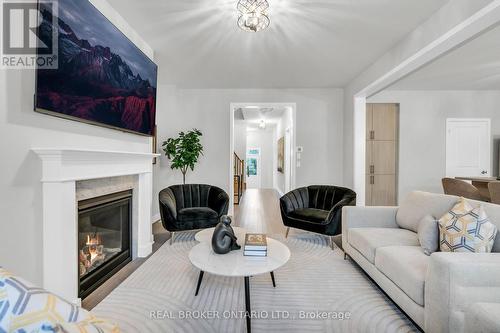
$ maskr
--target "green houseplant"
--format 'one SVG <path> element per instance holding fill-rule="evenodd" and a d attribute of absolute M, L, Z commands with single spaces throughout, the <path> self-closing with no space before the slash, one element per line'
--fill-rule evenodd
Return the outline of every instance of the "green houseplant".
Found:
<path fill-rule="evenodd" d="M 199 140 L 202 134 L 198 129 L 194 129 L 187 132 L 180 132 L 177 138 L 169 138 L 163 142 L 162 146 L 167 158 L 171 160 L 171 169 L 180 169 L 183 175 L 183 182 L 185 185 L 186 175 L 188 169 L 194 170 L 195 165 L 198 161 L 200 155 L 203 155 L 203 147 Z"/>

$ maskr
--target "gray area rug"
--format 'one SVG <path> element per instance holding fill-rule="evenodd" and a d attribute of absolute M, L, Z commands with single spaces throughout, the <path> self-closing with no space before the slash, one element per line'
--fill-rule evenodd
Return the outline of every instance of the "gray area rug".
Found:
<path fill-rule="evenodd" d="M 280 234 L 273 237 L 287 244 L 291 252 L 290 262 L 275 272 L 277 287 L 273 288 L 269 274 L 250 278 L 252 311 L 256 312 L 257 318 L 252 319 L 252 332 L 417 332 L 417 329 L 363 273 L 352 261 L 343 259 L 343 253 L 337 248 L 332 252 L 325 237 L 315 234 L 304 233 L 291 235 L 286 241 Z M 245 320 L 241 316 L 244 309 L 244 287 L 243 278 L 226 278 L 205 274 L 199 295 L 194 296 L 199 271 L 191 265 L 188 256 L 189 249 L 196 244 L 193 231 L 177 235 L 173 245 L 166 243 L 92 311 L 96 315 L 107 317 L 117 322 L 123 332 L 245 332 Z M 184 318 L 191 314 L 194 318 Z"/>

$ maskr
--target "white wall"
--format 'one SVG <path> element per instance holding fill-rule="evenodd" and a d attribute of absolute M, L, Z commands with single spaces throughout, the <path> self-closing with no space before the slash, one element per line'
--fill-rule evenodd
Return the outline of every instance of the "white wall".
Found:
<path fill-rule="evenodd" d="M 41 162 L 31 149 L 35 147 L 47 148 L 51 147 L 119 150 L 126 151 L 151 152 L 151 138 L 94 126 L 33 112 L 33 98 L 35 91 L 35 75 L 33 70 L 0 70 L 0 150 L 2 154 L 0 180 L 0 265 L 39 285 L 42 283 L 42 208 Z M 104 0 L 94 0 L 95 5 L 136 44 L 149 56 L 153 56 L 152 50 Z"/>
<path fill-rule="evenodd" d="M 344 151 L 344 183 L 348 186 L 353 186 L 354 178 L 354 96 L 359 92 L 370 84 L 381 78 L 387 73 L 401 64 L 419 51 L 426 47 L 438 38 L 468 18 L 479 10 L 492 2 L 493 0 L 454 0 L 448 2 L 438 11 L 408 35 L 378 60 L 365 70 L 356 78 L 346 86 L 345 91 L 344 140 L 346 147 Z"/>
<path fill-rule="evenodd" d="M 240 159 L 245 160 L 246 153 L 247 149 L 247 124 L 242 120 L 235 120 L 234 125 L 234 149 L 235 153 L 239 156 Z"/>
<path fill-rule="evenodd" d="M 492 126 L 492 145 L 493 149 L 492 166 L 493 175 L 498 175 L 498 142 L 500 138 L 500 91 L 384 91 L 370 98 L 367 102 L 382 103 L 400 103 L 400 132 L 399 155 L 399 200 L 412 190 L 421 190 L 442 193 L 441 180 L 445 175 L 446 133 L 446 118 L 490 118 Z"/>
<path fill-rule="evenodd" d="M 273 188 L 274 153 L 275 151 L 274 147 L 275 131 L 275 127 L 268 126 L 265 130 L 261 130 L 251 131 L 247 132 L 247 145 L 248 149 L 255 148 L 260 148 L 260 188 Z"/>
<path fill-rule="evenodd" d="M 158 124 L 159 142 L 176 134 L 180 131 L 196 127 L 204 133 L 202 141 L 205 147 L 205 152 L 194 172 L 188 172 L 187 181 L 193 183 L 207 183 L 219 186 L 229 192 L 230 116 L 230 103 L 297 103 L 297 125 L 296 138 L 297 144 L 304 147 L 301 165 L 297 170 L 296 185 L 301 186 L 315 183 L 322 184 L 341 184 L 343 177 L 342 173 L 343 135 L 343 91 L 339 89 L 198 89 L 177 89 L 163 85 L 161 96 L 158 100 Z M 161 189 L 173 184 L 182 182 L 181 172 L 170 170 L 168 161 L 163 155 L 159 164 L 155 166 L 155 196 Z M 158 206 L 153 204 L 153 209 L 157 214 Z"/>

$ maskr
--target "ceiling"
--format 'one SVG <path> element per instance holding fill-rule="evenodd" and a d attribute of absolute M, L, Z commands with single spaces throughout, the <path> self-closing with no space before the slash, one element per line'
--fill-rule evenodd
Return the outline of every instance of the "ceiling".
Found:
<path fill-rule="evenodd" d="M 277 108 L 273 107 L 265 107 L 267 108 L 253 107 L 250 106 L 248 107 L 241 108 L 242 113 L 243 117 L 243 120 L 250 122 L 258 122 L 263 119 L 267 122 L 272 122 L 276 123 L 280 120 L 286 108 L 282 107 Z"/>
<path fill-rule="evenodd" d="M 388 88 L 388 90 L 500 90 L 500 27 L 496 27 L 435 61 L 410 75 Z"/>
<path fill-rule="evenodd" d="M 277 125 L 283 116 L 283 115 L 287 107 L 261 107 L 247 106 L 236 110 L 235 115 L 236 120 L 244 121 L 247 127 L 247 130 L 254 130 L 259 129 L 259 125 L 262 120 L 264 120 L 267 127 L 272 127 Z"/>
<path fill-rule="evenodd" d="M 270 0 L 270 25 L 268 29 L 258 33 L 243 32 L 237 27 L 236 0 L 107 0 L 155 50 L 155 60 L 160 67 L 158 80 L 162 84 L 173 84 L 183 88 L 315 88 L 344 86 L 444 4 L 448 0 Z"/>

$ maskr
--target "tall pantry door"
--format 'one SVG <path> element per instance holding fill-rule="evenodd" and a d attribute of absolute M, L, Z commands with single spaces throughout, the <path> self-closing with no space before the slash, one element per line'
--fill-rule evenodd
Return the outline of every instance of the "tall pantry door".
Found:
<path fill-rule="evenodd" d="M 370 103 L 366 105 L 367 112 L 366 151 L 366 206 L 393 206 L 397 205 L 397 166 L 399 127 L 399 105 L 386 103 Z"/>

